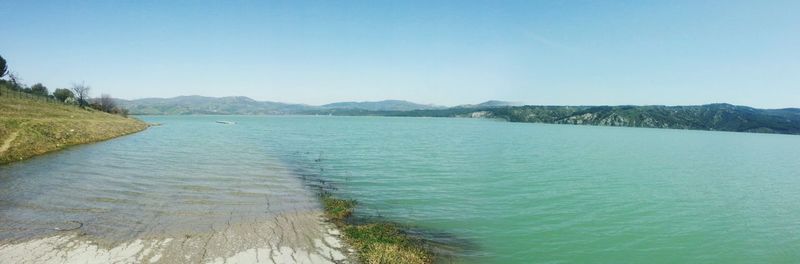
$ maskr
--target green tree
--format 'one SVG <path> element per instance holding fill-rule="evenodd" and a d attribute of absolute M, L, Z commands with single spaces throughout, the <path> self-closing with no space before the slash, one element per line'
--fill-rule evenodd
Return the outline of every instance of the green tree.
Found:
<path fill-rule="evenodd" d="M 6 61 L 1 55 L 0 57 L 0 78 L 1 78 L 6 75 L 7 71 L 8 73 L 8 68 L 6 62 Z"/>
<path fill-rule="evenodd" d="M 47 96 L 49 95 L 49 91 L 45 86 L 40 83 L 37 83 L 30 87 L 32 95 L 33 94 L 43 96 Z"/>
<path fill-rule="evenodd" d="M 74 98 L 74 94 L 71 90 L 64 88 L 58 88 L 53 92 L 53 96 L 58 100 L 62 102 L 64 102 L 69 98 Z"/>

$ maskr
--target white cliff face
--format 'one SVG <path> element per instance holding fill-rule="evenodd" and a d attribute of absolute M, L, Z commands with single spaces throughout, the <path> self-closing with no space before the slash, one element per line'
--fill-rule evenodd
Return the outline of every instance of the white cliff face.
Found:
<path fill-rule="evenodd" d="M 613 113 L 604 117 L 598 117 L 598 115 L 593 113 L 585 113 L 583 114 L 569 117 L 557 123 L 587 125 L 616 126 L 648 127 L 658 127 L 665 128 L 669 127 L 668 125 L 657 121 L 651 117 L 645 117 L 637 122 L 637 120 L 629 119 L 623 116 Z"/>
<path fill-rule="evenodd" d="M 268 221 L 261 219 L 223 223 L 212 227 L 212 231 L 197 233 L 187 233 L 179 236 L 147 237 L 107 245 L 103 242 L 81 235 L 80 230 L 52 236 L 22 241 L 4 243 L 0 245 L 0 263 L 350 263 L 354 258 L 341 239 L 338 230 L 324 220 L 318 211 L 303 212 L 283 213 Z"/>
<path fill-rule="evenodd" d="M 470 113 L 470 118 L 485 118 L 491 116 L 491 112 L 485 111 L 477 111 L 479 112 L 474 112 Z"/>

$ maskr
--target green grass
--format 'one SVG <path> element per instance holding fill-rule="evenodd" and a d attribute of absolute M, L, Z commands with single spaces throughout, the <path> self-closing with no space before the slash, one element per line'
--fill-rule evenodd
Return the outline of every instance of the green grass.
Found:
<path fill-rule="evenodd" d="M 338 199 L 329 194 L 323 194 L 322 201 L 324 205 L 325 211 L 326 216 L 337 224 L 344 223 L 345 220 L 351 216 L 354 209 L 357 204 L 354 200 L 350 200 Z"/>
<path fill-rule="evenodd" d="M 99 111 L 84 109 L 73 106 L 44 101 L 33 97 L 25 97 L 15 96 L 14 92 L 1 88 L 0 95 L 0 151 L 0 164 L 23 160 L 30 157 L 62 149 L 69 146 L 105 140 L 116 137 L 140 131 L 146 129 L 148 125 L 140 120 L 114 115 Z M 13 140 L 6 142 L 13 136 Z M 7 148 L 3 149 L 4 144 Z"/>
<path fill-rule="evenodd" d="M 359 260 L 363 263 L 373 264 L 384 263 L 397 263 L 424 264 L 433 262 L 433 255 L 424 245 L 422 241 L 407 235 L 397 224 L 386 222 L 359 224 L 348 223 L 357 204 L 354 200 L 337 199 L 328 193 L 322 193 L 322 200 L 326 216 L 343 231 L 345 239 L 358 253 Z"/>

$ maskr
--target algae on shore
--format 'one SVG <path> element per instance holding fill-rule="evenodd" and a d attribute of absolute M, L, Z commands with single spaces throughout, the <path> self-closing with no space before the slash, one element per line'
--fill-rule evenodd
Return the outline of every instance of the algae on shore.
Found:
<path fill-rule="evenodd" d="M 409 236 L 396 224 L 387 222 L 379 222 L 360 224 L 350 223 L 350 219 L 357 203 L 356 201 L 336 198 L 328 193 L 322 193 L 321 196 L 326 216 L 340 229 L 344 232 L 345 241 L 357 251 L 359 260 L 364 263 L 399 263 L 422 264 L 432 263 L 434 258 L 430 250 L 426 248 L 422 240 Z"/>

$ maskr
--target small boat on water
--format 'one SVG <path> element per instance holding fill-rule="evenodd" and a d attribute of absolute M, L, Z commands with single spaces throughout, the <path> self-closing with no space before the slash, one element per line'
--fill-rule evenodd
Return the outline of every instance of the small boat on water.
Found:
<path fill-rule="evenodd" d="M 216 123 L 224 124 L 233 125 L 231 124 L 236 124 L 236 122 L 230 121 L 225 121 L 219 120 L 221 121 L 216 121 Z"/>

